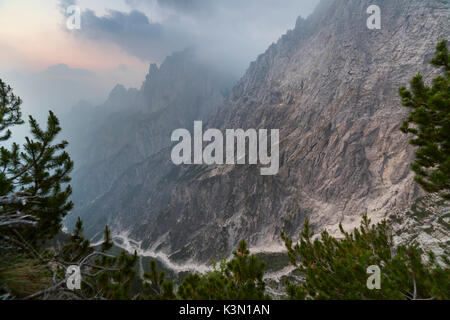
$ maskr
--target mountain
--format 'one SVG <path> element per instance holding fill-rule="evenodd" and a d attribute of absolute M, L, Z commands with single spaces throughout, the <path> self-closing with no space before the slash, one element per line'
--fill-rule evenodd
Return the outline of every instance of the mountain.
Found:
<path fill-rule="evenodd" d="M 230 254 L 240 240 L 245 239 L 257 251 L 276 251 L 282 248 L 279 235 L 283 229 L 290 236 L 299 234 L 304 219 L 308 217 L 316 231 L 327 229 L 335 235 L 340 222 L 348 229 L 358 225 L 361 217 L 365 212 L 374 222 L 386 217 L 394 210 L 406 211 L 423 193 L 414 182 L 409 164 L 414 157 L 414 149 L 398 128 L 409 111 L 401 106 L 398 90 L 420 71 L 428 81 L 438 73 L 429 64 L 437 42 L 450 36 L 450 12 L 448 3 L 436 0 L 379 0 L 375 3 L 381 8 L 382 25 L 380 30 L 367 29 L 367 8 L 375 2 L 367 0 L 323 0 L 312 15 L 305 19 L 299 18 L 294 29 L 289 31 L 256 59 L 215 114 L 208 118 L 206 127 L 224 129 L 280 129 L 280 171 L 276 176 L 260 176 L 258 165 L 214 166 L 193 165 L 175 166 L 170 162 L 170 132 L 138 131 L 135 127 L 144 128 L 150 122 L 152 127 L 191 128 L 197 113 L 186 117 L 175 112 L 208 105 L 204 100 L 187 99 L 157 82 L 150 84 L 148 79 L 141 90 L 150 94 L 143 99 L 158 116 L 123 119 L 109 123 L 98 130 L 99 134 L 121 141 L 122 148 L 112 148 L 101 139 L 90 145 L 106 155 L 98 166 L 92 165 L 75 176 L 75 187 L 83 186 L 82 206 L 76 213 L 87 219 L 89 233 L 94 234 L 108 224 L 117 237 L 134 240 L 134 247 L 142 252 L 161 253 L 178 262 L 208 262 Z M 158 93 L 178 106 L 171 109 L 155 97 Z M 122 168 L 111 176 L 111 166 Z M 163 70 L 162 66 L 153 70 L 156 75 Z M 174 68 L 173 73 L 183 72 L 182 68 Z"/>
<path fill-rule="evenodd" d="M 118 84 L 111 92 L 105 103 L 96 107 L 89 107 L 83 102 L 73 107 L 71 111 L 62 121 L 66 138 L 71 142 L 69 151 L 74 159 L 75 167 L 72 184 L 75 209 L 65 222 L 68 226 L 72 225 L 79 215 L 83 216 L 82 209 L 89 203 L 107 192 L 124 171 L 171 144 L 170 135 L 173 130 L 181 126 L 192 126 L 194 120 L 202 119 L 214 113 L 223 102 L 227 93 L 235 80 L 228 74 L 205 65 L 198 60 L 193 49 L 172 54 L 158 68 L 155 63 L 150 66 L 149 72 L 140 89 L 127 89 Z"/>

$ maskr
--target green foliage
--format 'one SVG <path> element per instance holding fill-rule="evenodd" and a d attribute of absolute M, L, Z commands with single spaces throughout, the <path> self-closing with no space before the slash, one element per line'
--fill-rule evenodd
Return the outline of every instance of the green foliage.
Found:
<path fill-rule="evenodd" d="M 442 69 L 444 74 L 434 79 L 432 87 L 426 86 L 420 73 L 414 77 L 410 83 L 411 87 L 411 91 L 407 90 L 406 87 L 399 88 L 399 92 L 402 98 L 404 106 L 412 109 L 411 113 L 404 122 L 400 130 L 405 133 L 413 134 L 414 138 L 410 140 L 411 144 L 418 147 L 416 154 L 416 159 L 411 166 L 416 175 L 415 180 L 428 192 L 440 192 L 442 197 L 446 199 L 450 199 L 450 56 L 447 46 L 447 41 L 444 40 L 437 45 L 437 50 L 435 58 L 431 60 L 431 64 L 438 68 Z"/>
<path fill-rule="evenodd" d="M 145 272 L 143 276 L 145 281 L 144 286 L 144 292 L 140 298 L 144 300 L 173 300 L 177 298 L 174 292 L 174 285 L 172 281 L 165 281 L 165 277 L 166 275 L 164 271 L 158 272 L 155 260 L 150 260 L 150 272 Z"/>
<path fill-rule="evenodd" d="M 165 300 L 170 299 L 197 300 L 252 300 L 271 299 L 265 292 L 265 284 L 263 280 L 265 263 L 259 260 L 255 255 L 251 255 L 248 249 L 245 241 L 241 241 L 237 250 L 233 252 L 233 258 L 229 262 L 221 261 L 219 268 L 215 265 L 213 270 L 204 274 L 192 273 L 188 274 L 179 286 L 176 295 L 173 282 L 165 280 L 165 271 L 158 273 L 154 259 L 150 263 L 150 272 L 144 274 L 145 283 L 144 288 L 145 292 L 141 295 L 140 299 L 161 299 Z"/>
<path fill-rule="evenodd" d="M 5 84 L 0 78 L 0 141 L 4 141 L 8 140 L 11 136 L 11 132 L 8 128 L 14 125 L 19 125 L 23 123 L 23 120 L 21 119 L 22 113 L 21 115 L 20 107 L 22 100 L 18 97 L 14 95 L 10 86 Z M 5 132 L 3 131 L 8 130 Z"/>
<path fill-rule="evenodd" d="M 56 261 L 63 262 L 64 267 L 60 272 L 64 272 L 66 267 L 70 265 L 76 265 L 80 266 L 82 279 L 81 291 L 76 293 L 84 299 L 111 299 L 116 300 L 131 299 L 131 285 L 136 278 L 136 272 L 135 268 L 138 258 L 136 251 L 133 255 L 127 254 L 123 249 L 118 256 L 107 253 L 113 246 L 109 228 L 105 226 L 103 242 L 97 250 L 90 245 L 90 241 L 84 238 L 82 222 L 79 217 L 70 240 L 64 247 L 60 254 L 56 257 Z"/>
<path fill-rule="evenodd" d="M 186 277 L 178 289 L 178 294 L 181 299 L 198 300 L 258 300 L 271 298 L 265 292 L 265 283 L 263 279 L 265 266 L 265 263 L 261 261 L 254 255 L 250 255 L 247 245 L 245 241 L 241 241 L 237 250 L 233 251 L 233 259 L 228 262 L 221 262 L 220 267 L 203 275 L 195 274 L 191 274 Z"/>
<path fill-rule="evenodd" d="M 422 261 L 421 252 L 416 246 L 394 248 L 392 237 L 386 220 L 376 225 L 370 225 L 370 221 L 365 215 L 360 227 L 349 234 L 340 226 L 343 238 L 339 239 L 330 236 L 327 231 L 322 232 L 321 237 L 313 241 L 309 223 L 306 221 L 298 243 L 294 245 L 291 239 L 282 234 L 291 263 L 305 276 L 305 282 L 299 285 L 288 284 L 287 293 L 290 299 L 430 299 L 448 299 L 450 294 L 449 269 L 444 269 L 437 263 L 433 254 L 429 252 L 429 262 Z M 367 268 L 373 265 L 378 266 L 381 270 L 381 289 L 368 289 L 367 280 L 370 275 L 366 272 Z"/>
<path fill-rule="evenodd" d="M 78 216 L 77 222 L 73 231 L 70 237 L 70 241 L 64 245 L 61 251 L 60 256 L 64 261 L 70 262 L 74 262 L 79 261 L 84 257 L 92 253 L 94 250 L 90 245 L 90 241 L 84 238 L 83 233 L 83 225 L 81 220 Z"/>
<path fill-rule="evenodd" d="M 4 146 L 0 148 L 0 197 L 2 197 L 2 206 L 0 210 L 0 219 L 16 214 L 23 216 L 34 217 L 37 225 L 23 225 L 21 235 L 29 244 L 37 244 L 51 238 L 59 232 L 62 219 L 74 205 L 68 199 L 72 192 L 71 187 L 67 184 L 70 180 L 69 174 L 74 166 L 68 154 L 64 150 L 67 145 L 66 141 L 55 143 L 56 137 L 61 130 L 57 117 L 50 110 L 47 122 L 47 130 L 42 130 L 35 119 L 30 116 L 29 123 L 31 128 L 32 138 L 27 137 L 22 151 L 17 144 L 13 143 L 9 149 Z M 11 133 L 9 128 L 5 134 L 1 133 L 10 126 L 23 123 L 20 110 L 21 100 L 13 94 L 11 88 L 7 86 L 0 79 L 0 127 L 1 141 L 9 140 Z M 10 238 L 17 237 L 7 229 L 4 234 Z"/>
<path fill-rule="evenodd" d="M 0 148 L 0 234 L 0 293 L 19 297 L 48 285 L 52 290 L 45 289 L 31 294 L 29 298 L 51 297 L 56 298 L 109 299 L 130 299 L 131 284 L 136 277 L 135 265 L 137 261 L 137 254 L 129 255 L 123 250 L 118 256 L 107 253 L 112 247 L 110 231 L 106 226 L 104 234 L 104 241 L 98 249 L 92 247 L 89 240 L 84 239 L 82 221 L 78 219 L 75 229 L 69 240 L 59 253 L 42 246 L 60 232 L 62 218 L 72 209 L 73 205 L 69 198 L 71 191 L 69 174 L 73 167 L 73 163 L 65 149 L 68 143 L 64 141 L 55 144 L 56 137 L 61 130 L 57 117 L 50 110 L 47 122 L 47 129 L 43 130 L 33 117 L 29 116 L 32 138 L 26 137 L 26 141 L 22 149 L 14 142 L 8 149 L 5 145 Z M 23 123 L 20 110 L 21 99 L 13 94 L 12 89 L 0 80 L 0 141 L 6 141 L 12 136 L 9 127 Z M 72 293 L 64 290 L 66 274 L 66 268 L 71 265 L 78 265 L 82 273 L 82 290 Z M 22 261 L 28 261 L 30 265 L 24 265 Z"/>

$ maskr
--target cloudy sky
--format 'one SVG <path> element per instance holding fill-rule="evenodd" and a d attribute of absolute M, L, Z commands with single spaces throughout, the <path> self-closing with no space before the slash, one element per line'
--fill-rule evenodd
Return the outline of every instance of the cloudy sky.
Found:
<path fill-rule="evenodd" d="M 237 76 L 242 74 L 250 62 L 288 30 L 292 29 L 298 16 L 307 17 L 320 0 L 98 0 L 0 0 L 0 78 L 12 85 L 17 93 L 24 98 L 24 114 L 42 115 L 44 110 L 52 109 L 61 115 L 82 98 L 96 104 L 102 103 L 115 84 L 121 83 L 127 87 L 139 87 L 144 79 L 150 63 L 155 62 L 159 64 L 170 53 L 193 46 L 207 60 L 225 68 Z M 66 9 L 71 5 L 77 5 L 81 10 L 81 30 L 69 30 L 66 26 L 68 15 Z"/>

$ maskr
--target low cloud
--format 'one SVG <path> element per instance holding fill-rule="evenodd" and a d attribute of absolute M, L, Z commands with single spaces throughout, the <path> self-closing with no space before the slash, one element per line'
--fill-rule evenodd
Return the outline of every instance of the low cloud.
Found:
<path fill-rule="evenodd" d="M 87 100 L 95 105 L 102 104 L 116 84 L 118 78 L 126 86 L 136 86 L 135 79 L 145 79 L 145 70 L 136 70 L 125 65 L 119 65 L 115 68 L 99 71 L 94 71 L 78 68 L 72 68 L 64 64 L 58 64 L 49 67 L 39 72 L 21 71 L 2 73 L 1 78 L 13 88 L 15 94 L 19 96 L 23 99 L 22 111 L 25 119 L 31 114 L 41 122 L 45 121 L 48 110 L 52 110 L 59 116 L 63 116 L 76 104 L 82 99 Z M 21 126 L 16 128 L 16 137 L 19 141 L 28 131 L 28 126 Z"/>
<path fill-rule="evenodd" d="M 112 10 L 109 11 L 108 15 L 102 17 L 98 17 L 93 10 L 85 10 L 82 15 L 83 35 L 91 39 L 98 41 L 109 41 L 115 43 L 131 54 L 142 59 L 161 59 L 172 46 L 169 42 L 173 39 L 173 35 L 168 35 L 164 26 L 158 23 L 152 23 L 145 14 L 137 10 L 133 10 L 129 13 L 125 13 Z"/>
<path fill-rule="evenodd" d="M 99 15 L 91 9 L 82 7 L 82 29 L 72 33 L 77 36 L 100 42 L 113 42 L 128 53 L 145 61 L 161 62 L 168 55 L 175 51 L 183 50 L 187 47 L 194 47 L 205 59 L 237 74 L 241 74 L 252 60 L 289 29 L 294 27 L 296 19 L 299 15 L 306 16 L 311 13 L 318 0 L 285 0 L 281 1 L 275 0 L 161 0 L 123 0 L 129 8 L 128 12 L 109 9 L 105 15 Z M 60 2 L 62 9 L 76 2 L 73 0 L 64 0 Z"/>

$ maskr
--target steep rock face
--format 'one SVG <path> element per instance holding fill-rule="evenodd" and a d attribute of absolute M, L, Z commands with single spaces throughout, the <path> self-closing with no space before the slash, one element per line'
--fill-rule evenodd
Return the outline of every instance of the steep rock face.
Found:
<path fill-rule="evenodd" d="M 72 182 L 74 191 L 73 200 L 76 205 L 75 209 L 66 221 L 70 225 L 79 214 L 88 222 L 91 217 L 82 215 L 84 206 L 107 192 L 115 181 L 125 170 L 170 145 L 170 135 L 175 128 L 192 126 L 194 120 L 202 119 L 214 113 L 223 102 L 226 90 L 233 84 L 231 77 L 201 64 L 192 51 L 183 51 L 172 55 L 166 59 L 159 69 L 153 63 L 141 89 L 126 89 L 120 85 L 116 85 L 104 105 L 91 109 L 83 115 L 79 115 L 80 108 L 76 108 L 66 120 L 69 125 L 68 138 L 78 137 L 71 147 L 73 152 L 76 168 Z"/>
<path fill-rule="evenodd" d="M 319 226 L 335 226 L 341 221 L 348 225 L 357 224 L 357 218 L 364 212 L 381 217 L 390 208 L 408 206 L 418 195 L 419 190 L 412 181 L 412 174 L 408 164 L 413 156 L 413 150 L 398 128 L 408 111 L 402 108 L 398 94 L 398 87 L 406 84 L 420 70 L 429 80 L 435 70 L 427 63 L 434 54 L 436 42 L 450 35 L 448 6 L 438 1 L 377 1 L 381 8 L 382 30 L 369 30 L 366 26 L 366 10 L 373 2 L 356 0 L 352 1 L 323 1 L 315 14 L 306 21 L 299 20 L 295 29 L 286 35 L 255 62 L 237 87 L 233 90 L 229 105 L 218 117 L 225 117 L 225 122 L 218 118 L 213 125 L 230 128 L 280 128 L 281 160 L 283 167 L 274 181 L 288 188 L 290 195 L 284 199 L 284 210 L 294 212 L 299 208 L 314 212 L 310 218 Z"/>
<path fill-rule="evenodd" d="M 173 109 L 184 114 L 188 112 L 187 117 L 193 114 L 199 118 L 196 119 L 203 119 L 217 110 L 218 104 L 223 102 L 223 94 L 230 86 L 233 81 L 231 77 L 213 70 L 211 67 L 204 64 L 196 58 L 195 50 L 188 49 L 182 52 L 177 52 L 166 58 L 160 68 L 152 64 L 146 79 L 142 86 L 139 104 L 140 108 L 146 113 L 151 113 L 162 110 Z"/>
<path fill-rule="evenodd" d="M 409 110 L 402 108 L 397 88 L 406 84 L 419 70 L 430 80 L 437 72 L 427 63 L 434 53 L 436 42 L 450 36 L 448 4 L 435 0 L 380 0 L 382 30 L 368 30 L 366 9 L 374 2 L 366 0 L 327 0 L 321 2 L 315 13 L 305 20 L 299 19 L 294 30 L 290 31 L 253 63 L 218 113 L 208 122 L 208 126 L 222 129 L 253 128 L 280 129 L 280 170 L 277 176 L 260 176 L 257 165 L 219 166 L 173 166 L 170 161 L 170 147 L 127 170 L 112 184 L 111 189 L 84 210 L 96 218 L 95 227 L 107 222 L 117 232 L 139 241 L 142 249 L 169 253 L 172 259 L 182 261 L 192 258 L 198 261 L 208 261 L 229 254 L 241 238 L 253 245 L 269 251 L 280 247 L 279 233 L 282 229 L 291 235 L 297 234 L 305 217 L 309 217 L 316 230 L 327 228 L 333 233 L 341 221 L 346 229 L 358 225 L 362 214 L 366 213 L 375 221 L 386 216 L 392 209 L 406 209 L 421 193 L 413 181 L 409 165 L 414 155 L 414 149 L 408 145 L 408 139 L 398 129 Z"/>
<path fill-rule="evenodd" d="M 396 210 L 389 216 L 394 233 L 394 241 L 396 245 L 401 245 L 408 246 L 416 244 L 423 250 L 423 258 L 428 261 L 429 258 L 427 252 L 432 251 L 439 262 L 445 267 L 445 263 L 442 258 L 444 256 L 448 258 L 450 254 L 450 202 L 445 200 L 434 194 L 430 194 L 420 198 L 405 212 L 400 212 Z"/>

